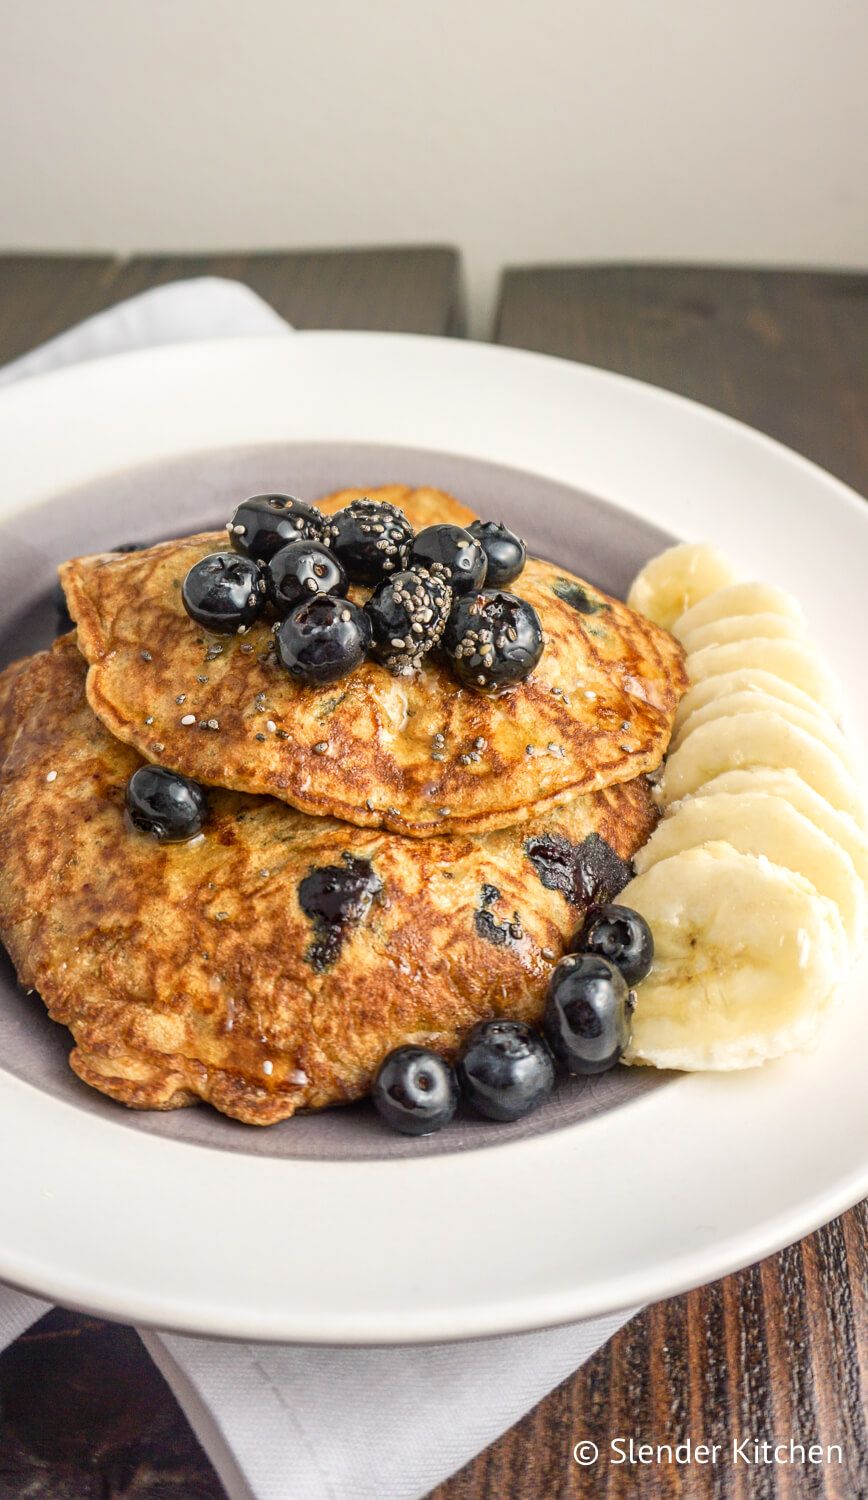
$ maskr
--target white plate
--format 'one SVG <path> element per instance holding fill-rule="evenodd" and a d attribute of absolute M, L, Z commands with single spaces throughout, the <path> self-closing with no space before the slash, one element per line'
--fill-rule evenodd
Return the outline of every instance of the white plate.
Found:
<path fill-rule="evenodd" d="M 581 1123 L 484 1150 L 376 1161 L 289 1160 L 211 1149 L 131 1129 L 0 1071 L 0 1278 L 51 1298 L 126 1320 L 216 1335 L 331 1343 L 380 1343 L 472 1337 L 552 1324 L 663 1297 L 719 1276 L 787 1244 L 857 1201 L 868 1189 L 868 1014 L 863 971 L 814 1053 L 740 1076 L 686 1077 Z M 708 538 L 728 548 L 746 571 L 793 588 L 805 604 L 814 630 L 848 687 L 851 731 L 864 740 L 868 707 L 861 638 L 868 513 L 852 492 L 787 449 L 701 407 L 620 377 L 545 357 L 458 342 L 378 335 L 312 333 L 154 350 L 96 363 L 8 389 L 0 396 L 1 516 L 131 465 L 217 448 L 291 441 L 399 444 L 504 463 L 587 490 L 686 538 Z"/>

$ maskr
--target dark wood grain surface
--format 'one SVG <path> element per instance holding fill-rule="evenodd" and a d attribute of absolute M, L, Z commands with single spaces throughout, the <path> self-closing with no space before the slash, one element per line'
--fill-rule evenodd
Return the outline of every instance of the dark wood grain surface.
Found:
<path fill-rule="evenodd" d="M 504 276 L 494 335 L 499 342 L 579 360 L 652 382 L 710 405 L 782 440 L 864 493 L 868 492 L 868 275 L 685 267 L 549 267 L 508 270 Z"/>
<path fill-rule="evenodd" d="M 799 1500 L 865 1500 L 868 1495 L 868 1208 L 863 1204 L 798 1245 L 733 1277 L 646 1310 L 508 1433 L 434 1493 L 430 1500 Z M 678 389 L 772 432 L 868 493 L 868 277 L 644 268 L 567 268 L 510 272 L 505 279 L 496 328 L 501 341 L 584 360 Z M 132 1331 L 57 1310 L 0 1357 L 0 1500 L 169 1500 L 224 1500 L 223 1492 L 171 1395 Z M 448 252 L 395 252 L 377 269 L 378 252 L 326 257 L 270 256 L 131 260 L 0 257 L 0 361 L 133 292 L 180 275 L 217 273 L 244 279 L 298 326 L 388 327 L 452 334 L 461 328 L 458 266 Z M 613 1465 L 605 1456 L 613 1437 L 640 1442 L 720 1444 L 718 1464 Z M 730 1443 L 747 1439 L 840 1446 L 841 1462 L 813 1466 L 733 1464 Z M 595 1441 L 604 1457 L 583 1470 L 571 1456 L 580 1441 Z"/>
<path fill-rule="evenodd" d="M 84 319 L 135 294 L 172 281 L 201 276 L 219 276 L 243 281 L 297 328 L 361 329 L 452 335 L 463 333 L 464 323 L 459 257 L 453 249 L 425 247 L 275 254 L 224 254 L 216 256 L 138 256 L 126 259 L 104 256 L 0 255 L 0 365 Z"/>

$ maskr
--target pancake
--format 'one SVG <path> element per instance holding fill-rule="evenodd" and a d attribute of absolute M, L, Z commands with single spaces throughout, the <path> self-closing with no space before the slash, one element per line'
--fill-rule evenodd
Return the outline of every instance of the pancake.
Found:
<path fill-rule="evenodd" d="M 28 665 L 27 661 L 19 661 L 12 664 L 0 674 L 0 761 L 1 763 L 11 742 L 15 731 L 15 686 L 18 678 Z"/>
<path fill-rule="evenodd" d="M 89 670 L 87 693 L 93 710 L 111 732 L 152 762 L 169 766 L 207 784 L 277 797 L 303 811 L 413 836 L 486 831 L 538 816 L 552 807 L 606 786 L 632 779 L 659 766 L 669 741 L 675 709 L 686 686 L 681 648 L 666 632 L 561 568 L 532 558 L 511 589 L 536 607 L 548 642 L 534 674 L 502 697 L 489 698 L 461 686 L 446 663 L 429 656 L 413 677 L 397 677 L 372 660 L 338 683 L 318 688 L 296 683 L 267 651 L 273 639 L 268 623 L 256 623 L 244 637 L 210 636 L 184 613 L 180 587 L 189 568 L 210 552 L 227 548 L 225 533 L 212 533 L 171 542 L 129 555 L 106 554 L 71 561 L 60 573 Z M 391 487 L 366 493 L 400 502 L 413 523 L 470 518 L 470 512 L 437 491 Z M 363 491 L 348 491 L 323 504 L 331 512 Z"/>
<path fill-rule="evenodd" d="M 170 1110 L 202 1099 L 242 1121 L 261 1125 L 364 1095 L 384 1054 L 400 1043 L 419 1041 L 451 1056 L 471 1024 L 502 1014 L 538 1022 L 548 978 L 590 900 L 613 896 L 632 874 L 625 860 L 647 839 L 656 819 L 645 779 L 572 801 L 540 822 L 480 837 L 411 839 L 304 815 L 273 799 L 214 790 L 204 833 L 187 844 L 162 844 L 126 828 L 123 809 L 126 780 L 142 762 L 136 751 L 111 737 L 85 702 L 85 663 L 71 635 L 0 680 L 0 702 L 11 687 L 16 734 L 0 771 L 0 834 L 5 852 L 0 878 L 0 932 L 24 985 L 40 992 L 51 1016 L 74 1034 L 71 1065 L 82 1080 L 130 1107 Z"/>

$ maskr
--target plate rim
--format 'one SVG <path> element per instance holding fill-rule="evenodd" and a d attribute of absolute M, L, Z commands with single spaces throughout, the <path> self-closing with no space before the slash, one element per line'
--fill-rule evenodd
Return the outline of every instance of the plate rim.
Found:
<path fill-rule="evenodd" d="M 642 476 L 646 443 L 668 477 L 706 479 L 709 450 L 728 450 L 735 476 L 745 471 L 790 491 L 803 510 L 827 495 L 860 531 L 868 519 L 863 502 L 839 480 L 770 438 L 676 394 L 606 371 L 525 351 L 417 336 L 328 332 L 207 341 L 112 356 L 0 390 L 0 438 L 9 461 L 3 515 L 118 468 L 205 448 L 271 441 L 376 442 L 461 453 L 552 477 L 642 514 L 680 535 L 697 533 L 684 520 L 704 513 L 716 527 L 724 488 L 698 506 L 661 500 L 660 474 Z M 690 1226 L 690 1208 L 714 1216 L 714 1202 L 696 1188 L 688 1206 L 682 1247 L 648 1246 L 644 1263 L 571 1282 L 526 1227 L 506 1251 L 498 1285 L 484 1286 L 476 1268 L 447 1253 L 445 1225 L 415 1266 L 380 1275 L 369 1226 L 362 1226 L 355 1286 L 344 1300 L 327 1284 L 341 1258 L 326 1255 L 312 1301 L 267 1302 L 277 1284 L 273 1266 L 260 1291 L 217 1271 L 203 1275 L 200 1251 L 214 1246 L 214 1210 L 185 1218 L 182 1187 L 218 1179 L 194 1160 L 173 1160 L 150 1222 L 135 1211 L 121 1169 L 158 1194 L 168 1153 L 211 1152 L 211 1148 L 148 1136 L 93 1118 L 99 1140 L 80 1127 L 80 1111 L 4 1074 L 0 1082 L 0 1121 L 14 1122 L 22 1159 L 0 1166 L 8 1226 L 0 1236 L 0 1277 L 28 1291 L 137 1323 L 210 1335 L 327 1344 L 422 1342 L 488 1336 L 557 1324 L 672 1295 L 727 1273 L 798 1238 L 860 1199 L 868 1189 L 868 1152 L 844 1152 L 832 1174 L 815 1160 L 803 1196 L 738 1230 L 714 1222 Z M 499 1181 L 516 1177 L 569 1239 L 582 1217 L 560 1209 L 540 1188 L 539 1155 L 544 1152 L 550 1175 L 567 1171 L 571 1183 L 606 1203 L 605 1167 L 631 1136 L 626 1124 L 640 1108 L 652 1113 L 661 1148 L 696 1168 L 696 1151 L 679 1156 L 672 1125 L 689 1123 L 692 1112 L 743 1131 L 719 1081 L 693 1075 L 607 1116 L 513 1144 L 465 1155 L 451 1183 L 439 1179 L 454 1155 L 392 1162 L 316 1163 L 313 1171 L 384 1175 L 374 1186 L 382 1252 L 390 1202 L 409 1193 L 384 1177 L 414 1170 L 409 1198 L 467 1207 L 477 1194 L 491 1200 L 492 1186 L 479 1182 L 494 1158 L 510 1158 L 510 1172 L 491 1172 Z M 764 1092 L 742 1076 L 729 1087 L 775 1135 L 771 1102 L 785 1100 L 791 1113 L 799 1094 L 798 1067 L 783 1063 Z M 131 1211 L 125 1229 L 105 1243 L 82 1234 L 79 1194 L 89 1191 L 116 1210 L 118 1193 Z M 340 1234 L 334 1213 L 316 1211 L 316 1193 L 304 1178 L 313 1164 L 259 1158 L 290 1178 L 321 1239 Z M 837 1021 L 814 1056 L 843 1073 L 855 1050 Z M 225 1153 L 214 1151 L 239 1197 L 252 1206 L 288 1183 L 259 1181 L 254 1193 Z M 631 463 L 606 466 L 605 444 L 619 423 L 628 423 L 638 451 Z M 410 442 L 387 427 L 361 433 L 358 423 L 386 421 L 377 404 L 386 390 Z M 185 1223 L 195 1242 L 183 1256 L 166 1256 L 171 1224 Z M 303 413 L 296 432 L 281 405 L 282 382 L 293 380 Z M 527 1286 L 525 1255 L 558 1283 L 551 1292 Z M 464 409 L 481 382 L 490 384 L 474 443 L 473 415 Z M 610 1203 L 612 1225 L 595 1229 L 602 1237 L 631 1222 L 630 1206 Z M 533 431 L 517 442 L 512 418 L 524 395 Z M 196 399 L 185 423 L 177 395 L 196 382 Z M 449 400 L 433 414 L 424 401 L 446 388 Z M 568 413 L 577 419 L 576 432 L 566 442 L 560 424 Z M 146 1243 L 153 1259 L 151 1286 L 142 1285 Z M 115 413 L 110 440 L 101 442 L 99 424 Z M 376 371 L 376 391 L 362 389 L 358 376 Z M 355 1204 L 356 1190 L 342 1180 L 332 1186 Z M 503 1233 L 505 1215 L 494 1213 L 488 1235 Z M 764 1140 L 760 1156 L 767 1166 L 780 1159 Z M 114 1137 L 149 1143 L 147 1150 L 125 1149 Z M 65 1138 L 65 1150 L 50 1152 L 54 1128 Z M 602 1150 L 591 1172 L 582 1147 Z M 233 1255 L 254 1243 L 234 1232 Z M 72 1141 L 96 1154 L 77 1161 Z M 421 1305 L 417 1291 L 428 1275 L 428 1302 Z M 537 455 L 533 464 L 516 462 L 515 451 Z M 46 1260 L 45 1244 L 55 1237 L 59 1248 Z M 661 1121 L 659 1099 L 674 1101 Z M 630 1187 L 642 1188 L 634 1161 Z M 625 473 L 637 488 L 624 496 Z M 852 1118 L 868 1124 L 864 1106 Z"/>

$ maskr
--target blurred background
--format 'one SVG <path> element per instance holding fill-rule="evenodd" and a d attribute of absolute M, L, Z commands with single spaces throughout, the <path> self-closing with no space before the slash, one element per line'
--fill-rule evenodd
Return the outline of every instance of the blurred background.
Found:
<path fill-rule="evenodd" d="M 868 88 L 868 5 L 859 0 L 535 0 L 476 0 L 323 0 L 305 6 L 286 0 L 0 0 L 0 250 L 138 252 L 450 244 L 462 251 L 471 334 L 489 334 L 500 267 L 509 264 L 582 261 L 701 262 L 852 268 L 868 266 Z"/>

